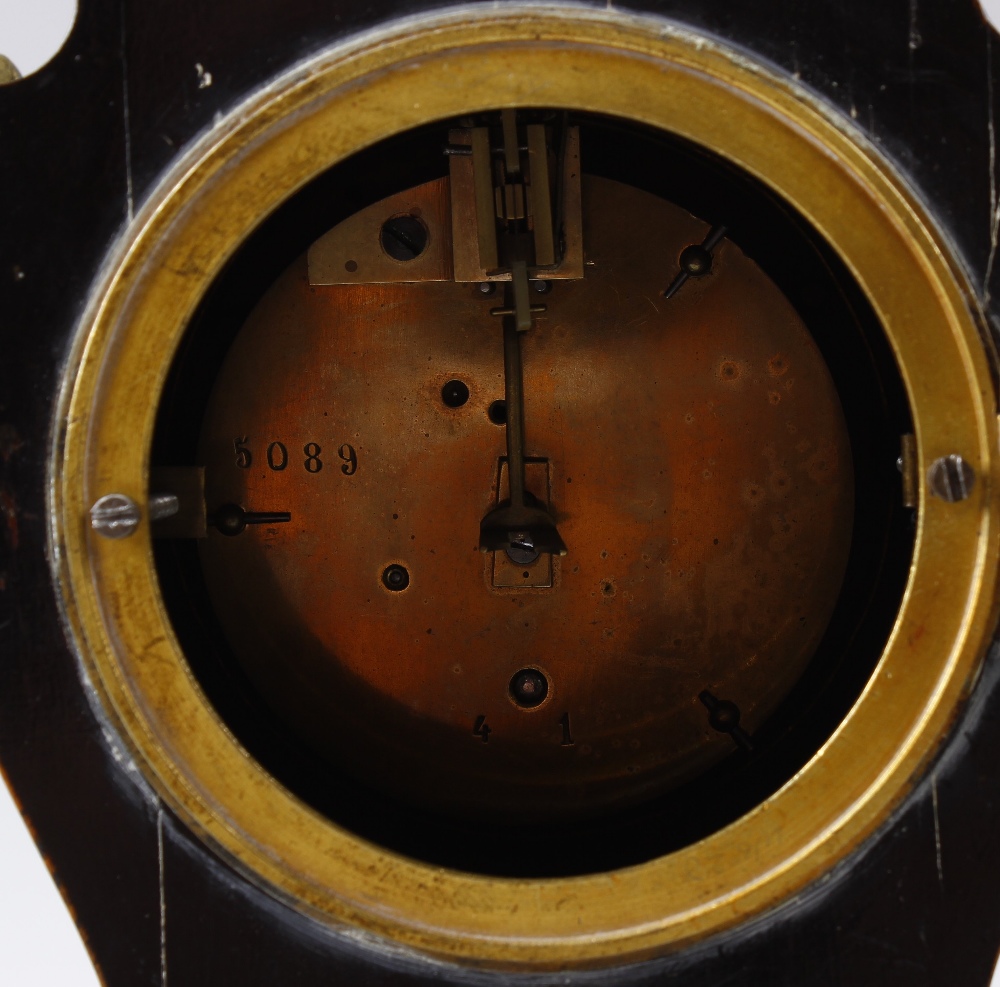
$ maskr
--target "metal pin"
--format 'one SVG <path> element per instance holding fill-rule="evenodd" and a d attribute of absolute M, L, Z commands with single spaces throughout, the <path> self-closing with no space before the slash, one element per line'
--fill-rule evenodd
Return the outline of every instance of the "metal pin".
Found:
<path fill-rule="evenodd" d="M 515 309 L 511 307 L 498 307 L 490 309 L 491 316 L 511 316 L 515 315 Z M 530 312 L 534 314 L 542 313 L 547 311 L 547 306 L 543 304 L 529 305 Z"/>
<path fill-rule="evenodd" d="M 754 748 L 751 738 L 739 725 L 741 715 L 738 706 L 731 701 L 719 699 L 705 689 L 697 696 L 709 712 L 709 725 L 717 731 L 729 734 L 735 743 L 745 750 L 750 751 Z"/>
<path fill-rule="evenodd" d="M 162 493 L 149 496 L 148 508 L 149 521 L 156 521 L 166 519 L 177 515 L 180 509 L 180 504 L 178 496 L 172 493 Z"/>
<path fill-rule="evenodd" d="M 208 525 L 214 527 L 223 535 L 234 536 L 241 534 L 248 525 L 284 523 L 290 522 L 292 515 L 288 512 L 265 512 L 245 511 L 241 506 L 234 504 L 221 505 L 207 520 Z"/>
<path fill-rule="evenodd" d="M 723 225 L 717 225 L 710 230 L 704 241 L 700 244 L 693 244 L 683 250 L 679 259 L 681 269 L 664 293 L 664 298 L 670 298 L 677 292 L 690 277 L 702 277 L 710 272 L 713 260 L 712 252 L 727 233 L 727 228 Z"/>

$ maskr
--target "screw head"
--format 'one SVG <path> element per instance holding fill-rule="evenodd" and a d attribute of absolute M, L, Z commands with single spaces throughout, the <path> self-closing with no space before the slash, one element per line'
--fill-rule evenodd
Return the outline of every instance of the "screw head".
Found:
<path fill-rule="evenodd" d="M 429 237 L 428 230 L 421 220 L 415 216 L 405 214 L 388 218 L 382 226 L 380 233 L 380 243 L 385 253 L 396 260 L 405 262 L 418 257 L 426 248 Z"/>
<path fill-rule="evenodd" d="M 529 532 L 521 531 L 510 531 L 508 535 L 509 545 L 505 552 L 513 563 L 520 565 L 529 565 L 535 562 L 540 556 L 540 552 L 535 548 L 533 538 Z"/>
<path fill-rule="evenodd" d="M 933 495 L 950 503 L 958 502 L 968 498 L 971 494 L 976 478 L 974 468 L 959 454 L 952 454 L 934 460 L 928 471 L 928 483 L 930 491 Z"/>
<path fill-rule="evenodd" d="M 490 296 L 494 294 L 496 290 L 496 284 L 492 282 L 482 282 L 478 284 L 478 292 L 484 296 Z"/>
<path fill-rule="evenodd" d="M 92 529 L 103 537 L 110 539 L 121 539 L 132 535 L 138 528 L 141 518 L 140 507 L 130 498 L 124 494 L 113 493 L 102 496 L 92 506 L 89 513 Z"/>

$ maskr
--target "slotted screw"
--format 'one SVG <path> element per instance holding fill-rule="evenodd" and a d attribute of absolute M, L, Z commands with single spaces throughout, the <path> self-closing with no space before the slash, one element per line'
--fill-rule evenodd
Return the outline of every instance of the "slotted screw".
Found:
<path fill-rule="evenodd" d="M 130 498 L 124 494 L 113 493 L 102 496 L 94 503 L 90 510 L 91 526 L 95 532 L 108 539 L 121 539 L 132 535 L 139 526 L 141 516 L 140 507 Z"/>
<path fill-rule="evenodd" d="M 950 454 L 934 461 L 928 472 L 928 483 L 932 494 L 950 503 L 954 503 L 967 499 L 971 494 L 976 477 L 973 467 L 959 454 Z"/>

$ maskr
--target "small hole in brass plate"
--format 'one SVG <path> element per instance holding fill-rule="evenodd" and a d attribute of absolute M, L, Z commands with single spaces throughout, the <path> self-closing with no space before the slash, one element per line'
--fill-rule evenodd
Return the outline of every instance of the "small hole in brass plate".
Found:
<path fill-rule="evenodd" d="M 500 426 L 506 425 L 507 419 L 506 401 L 498 400 L 491 403 L 486 414 L 493 424 Z"/>
<path fill-rule="evenodd" d="M 549 691 L 549 684 L 545 675 L 536 668 L 523 668 L 514 674 L 509 683 L 509 692 L 512 699 L 517 706 L 523 709 L 535 709 L 545 701 Z"/>
<path fill-rule="evenodd" d="M 396 260 L 403 261 L 413 260 L 424 252 L 427 245 L 429 236 L 427 228 L 417 217 L 409 215 L 391 217 L 383 225 L 380 232 L 380 243 L 386 254 Z"/>
<path fill-rule="evenodd" d="M 470 394 L 468 386 L 462 381 L 457 379 L 453 379 L 448 381 L 442 388 L 441 393 L 442 400 L 445 405 L 450 408 L 458 408 L 464 405 L 468 401 Z"/>

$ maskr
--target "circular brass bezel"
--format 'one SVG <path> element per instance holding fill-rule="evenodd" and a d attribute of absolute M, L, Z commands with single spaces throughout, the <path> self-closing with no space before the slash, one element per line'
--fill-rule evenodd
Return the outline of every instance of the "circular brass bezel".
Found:
<path fill-rule="evenodd" d="M 165 177 L 114 250 L 79 329 L 62 396 L 63 430 L 52 450 L 51 543 L 72 635 L 107 715 L 132 747 L 144 774 L 187 824 L 272 892 L 330 923 L 357 927 L 438 957 L 478 965 L 524 969 L 633 962 L 732 926 L 786 899 L 825 872 L 873 832 L 916 782 L 973 681 L 994 625 L 998 536 L 992 501 L 997 479 L 997 419 L 989 365 L 968 283 L 916 198 L 856 130 L 793 83 L 712 42 L 660 21 L 572 7 L 468 8 L 392 25 L 333 49 L 288 73 L 217 124 Z M 665 857 L 611 873 L 563 879 L 499 879 L 448 871 L 393 854 L 344 831 L 299 802 L 246 754 L 210 707 L 185 662 L 161 600 L 146 521 L 131 538 L 109 542 L 89 530 L 88 508 L 98 497 L 114 491 L 146 503 L 151 441 L 159 396 L 180 337 L 214 277 L 261 220 L 322 170 L 392 134 L 478 109 L 540 105 L 604 113 L 652 125 L 702 144 L 762 180 L 801 212 L 839 253 L 870 300 L 894 349 L 913 411 L 920 478 L 935 459 L 957 451 L 976 469 L 977 481 L 968 500 L 951 504 L 929 496 L 922 481 L 913 565 L 897 621 L 874 674 L 847 718 L 812 760 L 774 796 L 720 832 Z"/>

